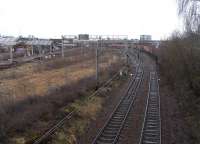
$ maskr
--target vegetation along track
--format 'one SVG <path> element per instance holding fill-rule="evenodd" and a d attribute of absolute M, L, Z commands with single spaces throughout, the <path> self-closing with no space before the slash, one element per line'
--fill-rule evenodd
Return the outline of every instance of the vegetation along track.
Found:
<path fill-rule="evenodd" d="M 118 139 L 122 129 L 126 121 L 128 115 L 132 106 L 133 106 L 136 97 L 136 93 L 140 85 L 143 78 L 143 73 L 144 73 L 140 63 L 137 67 L 136 72 L 136 73 L 130 82 L 128 86 L 128 88 L 124 96 L 116 107 L 103 127 L 97 135 L 95 139 L 93 140 L 92 144 L 113 144 L 118 142 Z"/>
<path fill-rule="evenodd" d="M 64 123 L 65 122 L 73 117 L 76 111 L 74 110 L 73 110 L 68 114 L 60 121 L 47 131 L 47 132 L 37 139 L 35 141 L 33 144 L 39 144 L 45 141 L 46 139 L 48 142 L 48 137 L 49 137 L 55 133 L 55 131 L 57 131 Z M 114 76 L 107 81 L 97 90 L 91 95 L 87 98 L 90 99 L 103 90 L 103 88 L 105 88 L 109 86 L 111 82 L 119 76 L 120 71 L 124 71 L 125 69 L 125 67 L 124 67 L 118 71 Z"/>
<path fill-rule="evenodd" d="M 140 139 L 140 144 L 161 144 L 161 128 L 160 109 L 160 105 L 159 88 L 158 77 L 156 72 L 150 72 L 149 90 L 148 95 L 147 103 L 146 108 L 144 119 L 143 126 Z"/>

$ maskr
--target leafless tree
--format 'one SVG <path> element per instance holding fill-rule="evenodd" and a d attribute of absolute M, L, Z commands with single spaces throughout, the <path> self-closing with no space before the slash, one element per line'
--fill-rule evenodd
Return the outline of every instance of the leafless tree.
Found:
<path fill-rule="evenodd" d="M 200 0 L 178 0 L 178 4 L 179 14 L 181 17 L 182 15 L 185 21 L 185 27 L 187 31 L 198 32 L 199 34 L 200 30 Z"/>

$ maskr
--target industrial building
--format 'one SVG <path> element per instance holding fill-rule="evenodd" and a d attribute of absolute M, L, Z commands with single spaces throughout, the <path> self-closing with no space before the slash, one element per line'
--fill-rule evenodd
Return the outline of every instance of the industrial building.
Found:
<path fill-rule="evenodd" d="M 79 34 L 78 37 L 79 40 L 89 40 L 89 34 Z"/>
<path fill-rule="evenodd" d="M 152 40 L 152 36 L 150 35 L 140 35 L 140 41 L 151 41 Z"/>

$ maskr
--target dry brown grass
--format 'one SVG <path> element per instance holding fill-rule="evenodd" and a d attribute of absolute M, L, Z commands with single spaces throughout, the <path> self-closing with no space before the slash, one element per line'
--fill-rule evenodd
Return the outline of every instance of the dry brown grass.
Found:
<path fill-rule="evenodd" d="M 13 135 L 23 133 L 25 132 L 25 128 L 35 127 L 35 130 L 42 129 L 50 124 L 45 122 L 51 119 L 56 119 L 53 115 L 62 106 L 74 101 L 76 99 L 82 97 L 87 90 L 95 86 L 94 76 L 95 72 L 95 62 L 94 57 L 90 54 L 85 54 L 83 58 L 79 55 L 69 57 L 65 59 L 59 59 L 47 61 L 40 63 L 29 63 L 18 67 L 5 70 L 0 72 L 0 86 L 1 84 L 0 94 L 1 98 L 0 103 L 0 116 L 1 114 L 0 122 L 3 126 L 0 133 L 0 137 L 9 136 L 5 133 L 9 132 L 9 135 Z M 109 78 L 112 71 L 116 71 L 115 65 L 120 67 L 119 63 L 121 62 L 120 56 L 116 54 L 106 53 L 100 58 L 100 74 L 102 81 Z M 34 132 L 30 135 L 32 139 L 39 134 Z M 83 109 L 83 110 L 87 111 L 88 108 L 95 106 L 92 104 Z M 33 123 L 39 119 L 42 121 L 36 125 Z M 91 113 L 95 113 L 96 109 L 91 109 Z"/>
<path fill-rule="evenodd" d="M 86 93 L 86 95 L 83 99 L 74 101 L 71 105 L 66 108 L 66 112 L 67 111 L 70 109 L 76 110 L 76 113 L 74 117 L 69 121 L 54 135 L 49 143 L 54 144 L 74 144 L 78 142 L 77 140 L 81 137 L 82 137 L 85 132 L 87 132 L 87 129 L 91 122 L 97 118 L 97 116 L 102 109 L 107 99 L 110 95 L 108 94 L 112 93 L 112 90 L 115 90 L 120 87 L 123 81 L 123 77 L 122 79 L 115 79 L 109 87 L 105 88 L 104 89 L 103 91 L 90 99 L 89 100 Z"/>
<path fill-rule="evenodd" d="M 91 60 L 84 60 L 83 62 L 74 64 L 75 65 L 70 65 L 66 67 L 57 68 L 53 68 L 50 70 L 44 70 L 40 72 L 35 72 L 34 68 L 35 64 L 32 65 L 30 64 L 25 65 L 14 70 L 16 76 L 11 79 L 3 79 L 1 81 L 1 91 L 6 92 L 8 97 L 12 97 L 17 100 L 22 100 L 26 97 L 35 95 L 40 96 L 46 95 L 48 93 L 49 89 L 54 88 L 60 87 L 64 85 L 69 85 L 78 81 L 81 79 L 94 75 L 95 71 L 95 69 L 94 60 L 89 59 Z M 115 63 L 119 60 L 115 57 L 117 56 L 111 57 L 109 55 L 105 55 L 102 59 L 104 61 L 100 63 L 100 67 L 101 71 L 105 71 L 108 67 L 114 63 Z M 12 75 L 10 71 L 12 71 L 13 70 L 8 70 L 3 72 L 7 74 L 7 76 Z"/>

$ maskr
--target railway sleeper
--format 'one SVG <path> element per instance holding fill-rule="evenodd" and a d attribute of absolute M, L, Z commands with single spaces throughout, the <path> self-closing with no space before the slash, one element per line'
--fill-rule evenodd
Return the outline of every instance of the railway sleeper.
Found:
<path fill-rule="evenodd" d="M 114 117 L 114 119 L 121 119 L 125 117 L 125 114 L 123 113 L 121 114 L 116 114 L 112 117 L 111 121 Z"/>
<path fill-rule="evenodd" d="M 147 124 L 152 125 L 157 125 L 159 123 L 157 122 L 151 122 L 147 121 Z"/>
<path fill-rule="evenodd" d="M 149 106 L 157 106 L 158 105 L 158 101 L 149 101 Z"/>
<path fill-rule="evenodd" d="M 117 122 L 114 121 L 110 121 L 109 124 L 114 125 L 120 125 L 122 122 L 122 120 Z"/>
<path fill-rule="evenodd" d="M 151 107 L 147 110 L 150 111 L 158 111 L 158 108 L 156 107 Z"/>
<path fill-rule="evenodd" d="M 113 117 L 111 121 L 114 122 L 118 123 L 117 122 L 121 123 L 123 121 L 123 117 L 119 118 L 121 119 L 115 118 Z"/>
<path fill-rule="evenodd" d="M 158 116 L 148 115 L 147 114 L 148 119 L 153 120 L 158 120 L 160 118 Z"/>
<path fill-rule="evenodd" d="M 146 140 L 141 143 L 143 144 L 161 144 L 158 142 L 154 142 Z"/>
<path fill-rule="evenodd" d="M 159 123 L 159 120 L 157 119 L 151 120 L 153 119 L 149 119 L 145 122 L 148 123 L 150 122 L 155 123 Z"/>
<path fill-rule="evenodd" d="M 107 135 L 116 135 L 117 133 L 117 131 L 113 131 L 105 130 L 102 132 Z"/>
<path fill-rule="evenodd" d="M 148 114 L 147 112 L 148 116 L 159 117 L 159 114 L 154 112 L 148 112 Z"/>
<path fill-rule="evenodd" d="M 159 110 L 157 109 L 153 109 L 155 110 L 149 110 L 148 109 L 147 114 L 152 113 L 157 113 L 159 116 L 158 112 L 159 114 Z"/>
<path fill-rule="evenodd" d="M 123 113 L 121 114 L 116 114 L 112 117 L 111 121 L 114 117 L 114 119 L 118 119 L 123 118 L 125 114 Z"/>
<path fill-rule="evenodd" d="M 118 131 L 120 129 L 118 128 L 106 127 L 105 131 Z"/>
<path fill-rule="evenodd" d="M 104 142 L 98 141 L 94 144 L 110 144 L 110 142 Z"/>
<path fill-rule="evenodd" d="M 149 100 L 149 105 L 158 105 L 158 100 Z"/>
<path fill-rule="evenodd" d="M 122 111 L 120 110 L 124 111 L 128 109 L 128 107 L 130 104 L 126 105 L 121 105 L 120 108 L 118 108 L 116 112 L 118 111 Z"/>
<path fill-rule="evenodd" d="M 114 121 L 112 120 L 108 123 L 111 124 L 115 124 L 116 125 L 121 123 L 122 121 L 123 120 L 119 121 Z"/>
<path fill-rule="evenodd" d="M 109 138 L 101 137 L 97 140 L 103 142 L 112 143 L 114 140 L 114 138 Z"/>
<path fill-rule="evenodd" d="M 120 124 L 116 125 L 110 124 L 108 124 L 108 127 L 113 128 L 120 128 Z"/>
<path fill-rule="evenodd" d="M 113 139 L 117 136 L 114 134 L 108 134 L 102 133 L 101 137 L 105 138 L 106 139 Z"/>
<path fill-rule="evenodd" d="M 115 115 L 119 115 L 117 114 L 121 115 L 125 115 L 123 114 L 127 112 L 125 110 L 123 111 L 119 111 L 115 112 Z"/>
<path fill-rule="evenodd" d="M 150 137 L 144 136 L 143 139 L 144 137 L 144 141 L 157 142 L 159 142 L 160 138 L 158 137 Z"/>
<path fill-rule="evenodd" d="M 145 128 L 148 129 L 158 129 L 159 127 L 159 125 L 145 125 Z"/>
<path fill-rule="evenodd" d="M 159 137 L 159 132 L 155 133 L 146 132 L 145 134 L 144 132 L 144 136 L 151 137 Z"/>
<path fill-rule="evenodd" d="M 112 118 L 117 117 L 115 116 L 120 117 L 118 116 L 124 117 L 125 113 L 126 115 L 127 110 L 123 110 L 125 111 L 117 111 Z"/>

